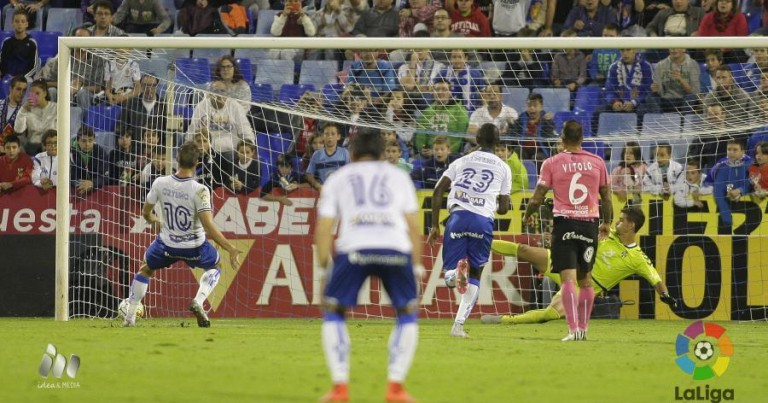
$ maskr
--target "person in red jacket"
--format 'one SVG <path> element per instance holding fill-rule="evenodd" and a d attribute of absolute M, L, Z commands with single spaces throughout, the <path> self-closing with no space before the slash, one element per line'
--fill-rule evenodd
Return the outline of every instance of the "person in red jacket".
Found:
<path fill-rule="evenodd" d="M 466 37 L 488 37 L 492 36 L 489 20 L 482 12 L 478 6 L 474 4 L 474 0 L 456 0 L 456 4 L 457 8 L 452 11 L 451 18 L 451 31 L 462 34 Z"/>
<path fill-rule="evenodd" d="M 5 139 L 5 155 L 0 157 L 0 195 L 6 194 L 27 185 L 31 184 L 31 175 L 33 168 L 33 162 L 30 156 L 22 152 L 20 143 L 20 139 L 13 134 Z"/>
<path fill-rule="evenodd" d="M 749 35 L 749 30 L 747 21 L 745 15 L 739 11 L 738 0 L 716 0 L 716 4 L 712 11 L 706 14 L 701 21 L 698 32 L 698 36 L 745 36 Z M 725 63 L 741 63 L 746 62 L 746 55 L 743 51 L 734 49 L 723 49 Z"/>

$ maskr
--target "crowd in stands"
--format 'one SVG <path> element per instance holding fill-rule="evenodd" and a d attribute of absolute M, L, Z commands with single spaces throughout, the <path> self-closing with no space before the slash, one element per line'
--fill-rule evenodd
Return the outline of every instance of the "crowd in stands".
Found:
<path fill-rule="evenodd" d="M 633 49 L 464 51 L 460 49 L 440 50 L 273 50 L 262 57 L 294 62 L 297 80 L 304 60 L 329 60 L 337 63 L 327 87 L 337 91 L 332 95 L 308 86 L 289 100 L 303 114 L 282 116 L 251 104 L 260 97 L 252 68 L 259 60 L 242 61 L 232 53 L 210 60 L 211 71 L 202 90 L 188 96 L 189 114 L 181 113 L 182 125 L 166 118 L 180 113 L 167 107 L 160 78 L 142 69 L 129 50 L 116 49 L 108 59 L 80 49 L 73 52 L 70 103 L 84 115 L 72 145 L 72 186 L 80 196 L 107 184 L 129 184 L 145 187 L 165 171 L 165 148 L 159 144 L 167 131 L 177 131 L 204 150 L 198 177 L 207 185 L 247 194 L 260 189 L 262 196 L 288 204 L 286 193 L 303 186 L 320 189 L 327 175 L 350 160 L 344 145 L 371 122 L 385 122 L 396 130 L 381 130 L 387 145 L 387 159 L 410 173 L 417 186 L 431 189 L 451 162 L 474 147 L 472 135 L 484 122 L 498 125 L 505 141 L 494 151 L 512 167 L 515 192 L 532 188 L 541 161 L 557 151 L 558 130 L 566 119 L 578 119 L 588 136 L 610 134 L 602 129 L 608 116 L 629 115 L 631 131 L 644 132 L 650 115 L 677 114 L 680 122 L 695 121 L 697 136 L 682 152 L 662 141 L 651 144 L 624 142 L 620 145 L 595 142 L 591 150 L 609 159 L 614 190 L 623 201 L 636 202 L 644 192 L 669 197 L 680 207 L 700 208 L 699 195 L 714 191 L 721 212 L 746 193 L 764 197 L 768 175 L 763 175 L 766 131 L 734 132 L 733 127 L 762 126 L 768 117 L 768 49 L 737 49 L 642 51 Z M 768 7 L 745 0 L 678 0 L 651 2 L 640 0 L 575 0 L 572 5 L 554 0 L 507 1 L 503 0 L 312 0 L 174 1 L 170 0 L 12 1 L 3 8 L 4 37 L 0 51 L 0 73 L 7 84 L 0 101 L 4 164 L 18 168 L 19 179 L 0 166 L 2 193 L 28 183 L 46 190 L 55 185 L 56 102 L 68 102 L 56 90 L 58 56 L 41 54 L 42 44 L 33 39 L 35 32 L 51 26 L 55 9 L 78 8 L 75 21 L 59 33 L 63 35 L 93 36 L 222 34 L 285 37 L 366 37 L 699 36 L 743 36 L 763 33 Z M 88 124 L 94 105 L 113 106 L 119 112 L 109 141 L 100 141 L 104 131 Z M 261 151 L 275 143 L 261 136 L 277 136 L 289 141 L 287 149 Z M 514 106 L 506 95 L 521 88 L 526 95 Z M 328 110 L 346 125 L 316 118 Z M 727 182 L 725 196 L 719 193 L 718 180 Z M 35 165 L 27 170 L 26 155 Z"/>

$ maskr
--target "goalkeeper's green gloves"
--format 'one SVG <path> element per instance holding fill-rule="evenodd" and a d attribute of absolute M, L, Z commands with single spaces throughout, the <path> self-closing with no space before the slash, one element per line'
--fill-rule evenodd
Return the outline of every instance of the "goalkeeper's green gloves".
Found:
<path fill-rule="evenodd" d="M 676 299 L 672 297 L 667 293 L 665 293 L 660 296 L 661 301 L 665 303 L 672 308 L 677 308 L 678 303 Z"/>

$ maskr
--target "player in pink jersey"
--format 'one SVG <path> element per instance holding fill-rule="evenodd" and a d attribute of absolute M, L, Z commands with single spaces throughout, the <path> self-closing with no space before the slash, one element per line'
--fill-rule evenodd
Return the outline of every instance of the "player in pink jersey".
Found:
<path fill-rule="evenodd" d="M 532 214 L 538 210 L 547 192 L 552 188 L 554 199 L 554 226 L 552 236 L 552 272 L 559 273 L 562 283 L 562 301 L 570 333 L 562 341 L 585 340 L 594 296 L 589 274 L 594 263 L 599 234 L 602 238 L 609 234 L 613 211 L 611 190 L 606 167 L 604 161 L 596 155 L 582 150 L 583 128 L 577 121 L 567 121 L 561 136 L 565 151 L 543 161 L 536 189 L 526 208 L 524 221 L 532 224 Z M 598 224 L 602 207 L 602 224 Z M 578 280 L 579 292 L 574 288 Z M 603 205 L 598 202 L 598 193 Z"/>

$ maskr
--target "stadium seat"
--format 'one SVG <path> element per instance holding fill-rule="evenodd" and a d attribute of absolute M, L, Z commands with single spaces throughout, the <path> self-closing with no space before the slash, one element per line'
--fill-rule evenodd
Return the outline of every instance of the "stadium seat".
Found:
<path fill-rule="evenodd" d="M 542 95 L 544 108 L 545 111 L 555 113 L 561 111 L 570 111 L 570 91 L 566 88 L 534 88 L 532 92 L 537 93 Z"/>
<path fill-rule="evenodd" d="M 141 70 L 142 74 L 148 74 L 156 77 L 166 79 L 168 72 L 169 61 L 167 59 L 155 58 L 153 59 L 142 59 L 137 62 Z"/>
<path fill-rule="evenodd" d="M 703 122 L 703 118 L 697 114 L 684 114 L 683 117 L 683 133 L 690 133 L 699 130 Z"/>
<path fill-rule="evenodd" d="M 246 58 L 235 58 L 235 62 L 240 70 L 244 80 L 248 83 L 253 83 L 254 79 L 253 70 L 253 66 L 251 60 Z"/>
<path fill-rule="evenodd" d="M 8 76 L 0 82 L 0 99 L 3 99 L 7 97 L 10 92 L 10 83 L 12 79 L 12 77 Z"/>
<path fill-rule="evenodd" d="M 249 85 L 251 89 L 251 96 L 253 102 L 272 102 L 274 99 L 274 91 L 272 85 L 270 84 L 255 83 L 251 82 Z"/>
<path fill-rule="evenodd" d="M 641 132 L 641 134 L 646 135 L 671 134 L 680 134 L 681 130 L 681 122 L 682 116 L 678 113 L 648 113 L 643 116 L 643 122 Z"/>
<path fill-rule="evenodd" d="M 685 136 L 677 138 L 666 141 L 672 146 L 672 153 L 671 155 L 672 159 L 684 165 L 687 158 L 688 150 L 692 137 Z"/>
<path fill-rule="evenodd" d="M 256 25 L 255 34 L 262 34 L 271 35 L 271 26 L 277 14 L 283 10 L 260 10 L 257 17 Z"/>
<path fill-rule="evenodd" d="M 30 31 L 29 34 L 34 39 L 37 44 L 38 50 L 38 55 L 41 61 L 41 65 L 44 65 L 45 61 L 57 54 L 58 50 L 58 39 L 62 34 L 61 32 L 43 31 Z"/>
<path fill-rule="evenodd" d="M 207 58 L 211 64 L 215 64 L 221 56 L 227 55 L 232 56 L 232 49 L 228 48 L 196 48 L 192 50 L 192 58 Z M 227 38 L 231 38 L 231 36 L 227 34 L 199 34 L 195 37 L 220 38 L 222 39 Z"/>
<path fill-rule="evenodd" d="M 522 113 L 526 111 L 526 103 L 530 90 L 524 87 L 505 87 L 502 92 L 502 103 L 515 109 L 518 113 Z"/>
<path fill-rule="evenodd" d="M 114 132 L 116 123 L 120 116 L 121 112 L 121 106 L 116 106 L 97 105 L 89 107 L 85 122 L 85 124 L 92 128 L 96 132 L 100 131 L 105 132 Z"/>
<path fill-rule="evenodd" d="M 114 132 L 110 131 L 94 131 L 95 137 L 95 143 L 107 154 L 108 154 L 115 149 L 116 140 L 115 138 L 116 136 Z"/>
<path fill-rule="evenodd" d="M 170 61 L 173 61 L 177 59 L 185 59 L 191 57 L 191 49 L 171 48 L 165 48 L 163 49 L 152 49 L 150 55 L 151 58 L 157 58 L 166 59 Z M 190 38 L 190 35 L 179 32 L 175 32 L 172 34 L 162 33 L 155 36 L 159 37 Z"/>
<path fill-rule="evenodd" d="M 762 24 L 762 13 L 758 12 L 750 12 L 745 14 L 747 19 L 748 27 L 748 33 L 752 33 L 760 28 Z"/>
<path fill-rule="evenodd" d="M 334 60 L 304 60 L 301 65 L 301 72 L 299 78 L 299 84 L 311 84 L 316 88 L 321 88 L 327 84 L 333 84 L 337 82 L 338 63 Z"/>
<path fill-rule="evenodd" d="M 80 8 L 49 8 L 47 15 L 47 19 L 45 29 L 47 31 L 61 32 L 65 35 L 71 32 L 74 27 L 82 26 L 83 14 Z"/>
<path fill-rule="evenodd" d="M 768 127 L 763 127 L 758 129 L 749 138 L 747 144 L 747 153 L 754 158 L 755 150 L 758 143 L 764 141 L 768 142 Z"/>
<path fill-rule="evenodd" d="M 339 101 L 342 92 L 344 88 L 344 84 L 325 84 L 322 88 L 323 105 L 327 107 L 332 107 L 335 103 Z"/>
<path fill-rule="evenodd" d="M 75 138 L 79 130 L 83 123 L 83 113 L 81 108 L 72 106 L 74 107 L 70 107 L 70 137 Z"/>
<path fill-rule="evenodd" d="M 584 150 L 595 154 L 601 157 L 601 158 L 605 158 L 605 143 L 601 141 L 591 140 L 583 140 L 582 146 Z"/>
<path fill-rule="evenodd" d="M 593 113 L 597 107 L 599 107 L 602 103 L 602 88 L 595 86 L 584 86 L 578 88 L 574 103 L 574 112 Z"/>
<path fill-rule="evenodd" d="M 538 172 L 536 162 L 533 160 L 522 160 L 523 165 L 527 171 L 528 179 L 528 189 L 535 189 L 538 178 Z"/>
<path fill-rule="evenodd" d="M 635 113 L 600 113 L 597 134 L 598 136 L 607 135 L 630 134 L 637 134 L 637 117 Z"/>
<path fill-rule="evenodd" d="M 207 58 L 181 58 L 174 61 L 176 68 L 175 82 L 185 85 L 198 86 L 205 85 L 211 81 L 211 74 L 209 62 Z"/>
<path fill-rule="evenodd" d="M 593 135 L 591 124 L 592 117 L 591 114 L 585 113 L 581 113 L 565 111 L 555 112 L 553 120 L 555 124 L 555 129 L 556 133 L 561 133 L 562 127 L 566 121 L 570 120 L 574 120 L 582 124 L 585 138 Z"/>
<path fill-rule="evenodd" d="M 293 140 L 292 138 L 286 138 L 280 133 L 269 133 L 270 139 L 270 149 L 274 155 L 278 155 L 285 154 L 290 148 L 292 144 Z"/>
<path fill-rule="evenodd" d="M 282 103 L 287 104 L 293 105 L 297 103 L 301 96 L 307 91 L 314 91 L 315 87 L 310 84 L 284 84 L 280 87 L 280 91 L 278 97 L 278 101 Z"/>
<path fill-rule="evenodd" d="M 235 49 L 234 55 L 235 59 L 248 59 L 252 64 L 252 68 L 257 60 L 268 59 L 269 50 L 263 49 Z"/>
<path fill-rule="evenodd" d="M 294 84 L 294 62 L 291 60 L 283 60 L 263 59 L 256 61 L 256 71 L 255 82 L 260 83 L 266 83 L 270 84 L 275 88 L 279 88 L 284 84 Z"/>

